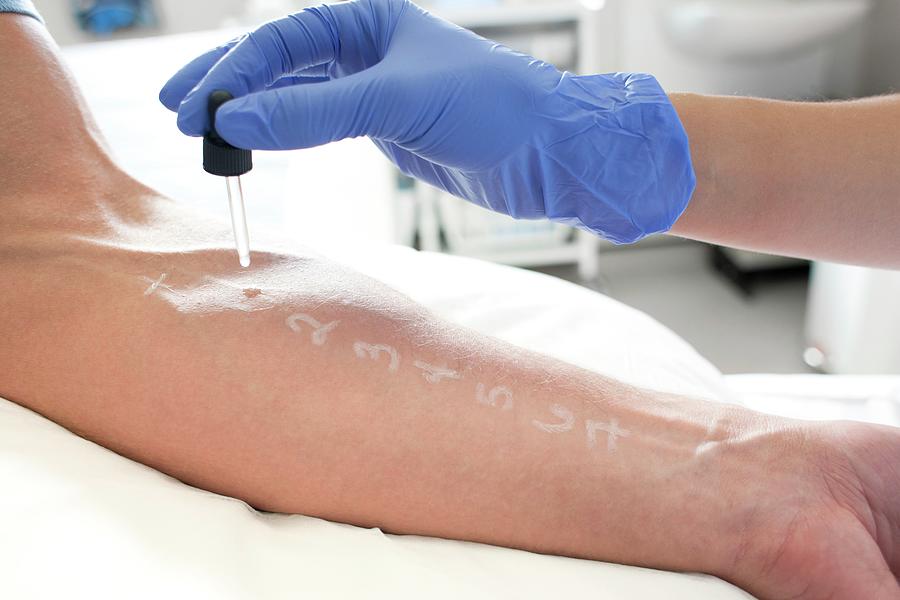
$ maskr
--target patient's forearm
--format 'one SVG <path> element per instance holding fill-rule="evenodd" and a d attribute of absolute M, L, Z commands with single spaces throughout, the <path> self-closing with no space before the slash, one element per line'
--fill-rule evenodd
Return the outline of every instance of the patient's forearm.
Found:
<path fill-rule="evenodd" d="M 786 432 L 766 430 L 754 415 L 729 407 L 643 391 L 442 322 L 381 285 L 317 260 L 255 255 L 251 274 L 233 274 L 231 252 L 197 253 L 121 262 L 121 251 L 76 246 L 5 312 L 30 325 L 13 335 L 21 342 L 0 349 L 0 363 L 19 365 L 17 376 L 4 372 L 1 392 L 91 439 L 198 486 L 237 497 L 265 510 L 303 513 L 400 532 L 475 540 L 545 552 L 669 568 L 721 573 L 745 527 L 749 512 L 726 481 L 763 481 L 767 451 L 763 442 L 782 438 Z"/>
<path fill-rule="evenodd" d="M 756 99 L 675 94 L 671 96 L 689 135 L 699 185 L 687 209 L 671 231 L 677 235 L 725 245 L 801 257 L 891 268 L 900 268 L 900 180 L 896 174 L 900 158 L 900 95 L 849 102 L 821 103 L 798 103 Z"/>

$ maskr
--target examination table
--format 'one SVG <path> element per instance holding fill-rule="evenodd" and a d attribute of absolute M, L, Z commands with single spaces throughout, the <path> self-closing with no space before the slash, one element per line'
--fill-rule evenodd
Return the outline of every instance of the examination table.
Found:
<path fill-rule="evenodd" d="M 422 598 L 545 599 L 552 598 L 730 600 L 749 596 L 715 577 L 675 573 L 543 555 L 464 542 L 391 535 L 303 516 L 261 513 L 240 501 L 200 490 L 102 448 L 13 403 L 0 398 L 0 600 L 115 598 L 141 599 Z M 539 274 L 451 256 L 422 253 L 365 240 L 365 251 L 346 250 L 334 257 L 404 292 L 448 318 L 481 331 L 637 385 L 738 403 L 795 417 L 852 418 L 900 425 L 900 377 L 723 376 L 680 338 L 644 314 L 581 287 Z M 165 77 L 191 55 L 228 37 L 225 33 L 204 34 L 118 43 L 115 51 L 86 47 L 67 50 L 69 60 L 110 143 L 126 167 L 170 195 L 188 201 L 210 193 L 224 218 L 224 184 L 201 173 L 198 141 L 178 136 L 173 117 L 156 104 L 155 94 Z M 272 186 L 274 179 L 254 172 L 247 179 L 251 236 L 260 223 L 253 211 L 266 195 L 262 186 L 253 194 L 254 179 Z M 260 155 L 260 171 L 286 158 Z M 314 192 L 305 187 L 297 189 L 298 203 Z M 116 86 L 105 85 L 104 77 L 116 77 Z M 309 228 L 325 229 L 316 217 Z M 359 171 L 353 179 L 371 181 Z"/>

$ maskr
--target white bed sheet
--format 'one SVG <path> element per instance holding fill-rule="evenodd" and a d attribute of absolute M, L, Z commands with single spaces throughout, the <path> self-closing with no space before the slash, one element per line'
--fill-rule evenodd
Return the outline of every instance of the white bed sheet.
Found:
<path fill-rule="evenodd" d="M 805 374 L 785 375 L 746 374 L 725 376 L 725 380 L 740 402 L 750 408 L 762 412 L 800 419 L 825 420 L 851 420 L 883 424 L 900 427 L 900 376 L 891 375 L 879 376 L 866 375 L 852 376 L 834 376 Z"/>

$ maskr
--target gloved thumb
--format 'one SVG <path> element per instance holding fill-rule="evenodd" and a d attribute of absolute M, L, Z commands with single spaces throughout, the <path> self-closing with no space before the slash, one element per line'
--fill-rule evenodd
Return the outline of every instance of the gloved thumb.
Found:
<path fill-rule="evenodd" d="M 308 148 L 347 138 L 365 135 L 376 136 L 388 134 L 385 130 L 387 123 L 397 120 L 388 118 L 397 112 L 394 99 L 378 91 L 384 87 L 376 78 L 365 71 L 346 77 L 323 82 L 303 84 L 249 94 L 226 103 L 219 110 L 216 116 L 217 131 L 227 141 L 237 147 L 250 149 L 277 150 Z"/>

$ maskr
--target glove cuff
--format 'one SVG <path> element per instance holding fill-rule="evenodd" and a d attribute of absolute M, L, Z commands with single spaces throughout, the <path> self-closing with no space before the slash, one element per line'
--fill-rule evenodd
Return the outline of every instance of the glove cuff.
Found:
<path fill-rule="evenodd" d="M 615 73 L 580 77 L 565 74 L 554 94 L 558 110 L 567 116 L 566 121 L 544 148 L 543 157 L 556 164 L 541 169 L 552 179 L 545 189 L 545 208 L 548 218 L 591 231 L 615 243 L 632 243 L 652 234 L 668 231 L 685 210 L 697 185 L 691 158 L 688 136 L 673 105 L 654 76 L 637 73 Z"/>

